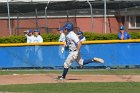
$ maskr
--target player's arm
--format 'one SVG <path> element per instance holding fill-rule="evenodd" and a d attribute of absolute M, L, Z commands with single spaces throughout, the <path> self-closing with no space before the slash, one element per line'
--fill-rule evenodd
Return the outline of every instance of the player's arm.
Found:
<path fill-rule="evenodd" d="M 81 51 L 80 50 L 82 44 L 80 40 L 76 34 L 75 34 L 72 36 L 74 41 L 77 45 L 77 51 Z"/>
<path fill-rule="evenodd" d="M 80 41 L 79 41 L 77 45 L 77 49 L 79 52 L 82 44 Z"/>

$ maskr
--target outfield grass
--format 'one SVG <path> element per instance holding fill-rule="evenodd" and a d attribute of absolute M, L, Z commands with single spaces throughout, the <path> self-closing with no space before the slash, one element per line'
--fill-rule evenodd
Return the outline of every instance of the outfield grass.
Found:
<path fill-rule="evenodd" d="M 124 82 L 120 83 L 115 82 L 117 83 L 64 83 L 48 84 L 34 84 L 18 85 L 1 85 L 0 88 L 0 92 L 4 93 L 7 92 L 16 92 L 33 93 L 139 93 L 140 91 L 140 83 L 133 82 L 129 82 L 125 83 Z"/>
<path fill-rule="evenodd" d="M 129 74 L 134 75 L 140 75 L 140 69 L 84 69 L 76 70 L 70 69 L 69 72 L 71 74 L 93 74 L 94 75 L 98 74 L 105 75 L 103 74 L 108 75 L 131 75 Z M 0 70 L 0 75 L 5 75 L 20 74 L 50 74 L 51 73 L 58 74 L 62 73 L 62 70 L 51 70 L 43 69 L 41 70 Z"/>

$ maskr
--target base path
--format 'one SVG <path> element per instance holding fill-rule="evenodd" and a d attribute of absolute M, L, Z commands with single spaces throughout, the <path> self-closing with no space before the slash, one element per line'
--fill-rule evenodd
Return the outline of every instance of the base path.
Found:
<path fill-rule="evenodd" d="M 22 75 L 15 74 L 11 75 L 0 75 L 0 85 L 16 84 L 29 84 L 44 83 L 57 83 L 61 82 L 61 81 L 54 79 L 59 75 L 57 74 L 26 74 Z M 62 81 L 65 82 L 140 82 L 140 75 L 78 75 L 68 74 L 66 80 Z"/>

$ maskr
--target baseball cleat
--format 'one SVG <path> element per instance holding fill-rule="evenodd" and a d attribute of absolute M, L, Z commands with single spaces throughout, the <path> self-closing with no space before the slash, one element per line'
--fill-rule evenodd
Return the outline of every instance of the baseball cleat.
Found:
<path fill-rule="evenodd" d="M 79 67 L 80 69 L 84 68 L 84 65 L 80 65 Z"/>
<path fill-rule="evenodd" d="M 57 79 L 58 80 L 64 80 L 66 79 L 62 76 L 58 76 Z"/>
<path fill-rule="evenodd" d="M 92 61 L 102 63 L 104 63 L 104 60 L 103 59 L 94 57 L 92 60 Z"/>

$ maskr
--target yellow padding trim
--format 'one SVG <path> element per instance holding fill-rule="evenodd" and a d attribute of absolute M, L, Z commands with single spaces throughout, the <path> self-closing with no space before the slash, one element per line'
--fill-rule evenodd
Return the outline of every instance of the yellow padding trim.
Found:
<path fill-rule="evenodd" d="M 99 40 L 89 41 L 85 41 L 81 43 L 83 44 L 101 44 L 114 43 L 123 43 L 136 42 L 140 42 L 140 39 L 132 39 L 128 40 Z M 5 46 L 34 46 L 39 45 L 43 46 L 56 45 L 61 45 L 64 43 L 62 42 L 45 42 L 43 43 L 12 43 L 4 44 L 0 44 L 1 48 L 3 46 L 7 47 Z"/>
<path fill-rule="evenodd" d="M 45 45 L 49 46 L 47 45 L 62 45 L 64 43 L 62 42 L 45 42 L 43 43 L 12 43 L 4 44 L 0 44 L 1 48 L 3 46 L 36 46 L 39 45 L 37 46 L 41 45 L 45 46 Z"/>
<path fill-rule="evenodd" d="M 101 44 L 114 43 L 125 43 L 136 42 L 140 42 L 140 39 L 130 39 L 128 40 L 102 40 L 88 41 L 82 42 L 82 44 Z"/>

